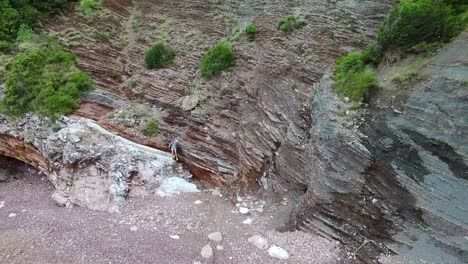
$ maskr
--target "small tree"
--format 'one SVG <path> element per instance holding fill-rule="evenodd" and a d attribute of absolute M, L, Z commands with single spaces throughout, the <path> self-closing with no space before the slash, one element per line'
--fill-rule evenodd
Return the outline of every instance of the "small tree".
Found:
<path fill-rule="evenodd" d="M 158 69 L 166 67 L 172 63 L 175 57 L 175 50 L 163 43 L 161 42 L 156 44 L 148 50 L 145 56 L 145 67 L 148 69 Z"/>
<path fill-rule="evenodd" d="M 199 65 L 200 74 L 203 78 L 207 78 L 218 75 L 227 69 L 233 66 L 234 62 L 235 62 L 236 56 L 235 52 L 233 51 L 232 44 L 228 42 L 223 42 L 218 44 L 212 48 L 203 56 Z"/>

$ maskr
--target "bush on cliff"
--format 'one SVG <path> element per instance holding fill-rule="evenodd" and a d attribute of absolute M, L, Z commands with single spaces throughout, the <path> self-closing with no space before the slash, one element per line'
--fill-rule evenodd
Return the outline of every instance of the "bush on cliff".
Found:
<path fill-rule="evenodd" d="M 290 15 L 290 16 L 282 18 L 279 23 L 278 26 L 279 29 L 285 32 L 291 32 L 304 26 L 305 25 L 305 21 L 296 16 Z"/>
<path fill-rule="evenodd" d="M 150 137 L 156 135 L 158 131 L 158 121 L 155 119 L 152 119 L 148 120 L 143 129 L 143 134 L 146 136 Z"/>
<path fill-rule="evenodd" d="M 148 69 L 158 69 L 166 67 L 172 63 L 175 57 L 175 50 L 170 47 L 164 43 L 160 42 L 151 47 L 147 52 L 145 56 L 145 67 Z"/>
<path fill-rule="evenodd" d="M 10 44 L 15 40 L 17 32 L 21 24 L 24 24 L 30 26 L 34 26 L 41 17 L 52 16 L 61 12 L 69 2 L 73 2 L 76 0 L 53 0 L 45 1 L 23 0 L 0 0 L 0 40 L 3 44 L 2 45 Z"/>
<path fill-rule="evenodd" d="M 333 78 L 335 82 L 333 85 L 339 95 L 348 97 L 354 101 L 358 101 L 367 96 L 372 88 L 376 87 L 376 81 L 375 72 L 365 63 L 366 56 L 366 52 L 353 52 L 340 58 L 337 63 L 335 72 Z"/>
<path fill-rule="evenodd" d="M 251 24 L 250 24 L 246 26 L 244 32 L 245 30 L 245 32 L 250 40 L 253 40 L 255 37 L 257 33 L 257 30 L 255 26 Z"/>
<path fill-rule="evenodd" d="M 385 49 L 392 48 L 405 48 L 410 47 L 424 41 L 426 42 L 447 41 L 459 34 L 465 27 L 463 19 L 458 15 L 451 4 L 458 1 L 426 0 L 402 0 L 396 7 L 392 9 L 386 17 L 379 30 L 377 39 L 377 43 Z"/>
<path fill-rule="evenodd" d="M 203 78 L 207 78 L 221 74 L 224 71 L 233 66 L 236 58 L 236 54 L 233 50 L 232 44 L 228 42 L 221 42 L 212 48 L 203 56 L 199 65 L 200 74 Z"/>
<path fill-rule="evenodd" d="M 16 116 L 20 116 L 29 111 L 33 111 L 41 115 L 49 117 L 53 119 L 61 115 L 71 113 L 78 107 L 80 95 L 84 92 L 93 88 L 93 81 L 76 67 L 76 59 L 74 54 L 65 51 L 54 41 L 48 40 L 39 47 L 39 49 L 33 49 L 22 54 L 17 55 L 9 66 L 9 70 L 6 76 L 5 96 L 1 103 L 2 110 L 8 114 Z"/>
<path fill-rule="evenodd" d="M 430 43 L 448 41 L 460 33 L 466 26 L 468 22 L 467 6 L 462 4 L 463 1 L 455 0 L 402 0 L 398 5 L 389 12 L 379 29 L 376 43 L 370 44 L 366 49 L 361 52 L 354 52 L 343 56 L 338 59 L 333 77 L 334 81 L 334 87 L 339 95 L 350 97 L 352 100 L 357 101 L 367 96 L 372 88 L 376 86 L 376 78 L 372 66 L 378 64 L 385 51 L 398 49 L 404 51 L 411 47 L 420 45 L 425 42 L 426 47 Z M 409 78 L 408 76 L 402 76 L 402 79 Z"/>

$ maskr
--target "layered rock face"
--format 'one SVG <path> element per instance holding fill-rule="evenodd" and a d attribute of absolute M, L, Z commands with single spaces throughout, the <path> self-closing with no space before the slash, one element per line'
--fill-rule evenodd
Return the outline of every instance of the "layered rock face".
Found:
<path fill-rule="evenodd" d="M 97 93 L 91 95 L 76 114 L 91 118 L 113 131 L 135 141 L 163 149 L 175 135 L 182 136 L 183 160 L 197 178 L 219 185 L 228 185 L 240 181 L 253 185 L 257 181 L 294 196 L 298 202 L 291 221 L 291 227 L 308 230 L 359 248 L 358 254 L 364 261 L 383 252 L 397 252 L 404 255 L 409 248 L 416 256 L 421 248 L 430 248 L 430 252 L 454 263 L 463 262 L 466 257 L 467 213 L 466 203 L 467 125 L 466 64 L 466 33 L 440 53 L 435 59 L 406 90 L 398 91 L 394 100 L 385 99 L 393 107 L 385 108 L 375 98 L 366 112 L 355 121 L 346 119 L 349 104 L 343 103 L 331 89 L 330 71 L 339 55 L 364 46 L 372 40 L 377 26 L 395 1 L 168 1 L 124 1 L 112 0 L 104 2 L 110 13 L 86 19 L 73 12 L 66 21 L 51 21 L 45 24 L 45 29 L 57 34 L 64 44 L 78 55 L 81 68 L 93 76 L 97 84 Z M 236 67 L 216 79 L 202 80 L 197 77 L 197 63 L 204 52 L 224 37 L 233 40 L 237 56 Z M 156 138 L 146 138 L 130 125 L 121 124 L 106 116 L 123 110 L 130 112 L 143 102 L 150 102 L 159 119 L 160 133 Z M 175 63 L 167 69 L 156 71 L 144 70 L 143 61 L 145 50 L 158 41 L 168 42 L 178 51 Z M 279 18 L 292 14 L 303 15 L 307 25 L 287 35 L 277 29 Z M 259 32 L 253 43 L 234 30 L 251 23 L 255 24 Z M 107 30 L 111 32 L 109 42 L 100 43 L 92 39 L 93 30 Z M 198 106 L 192 110 L 193 106 L 181 110 L 184 99 Z"/>
<path fill-rule="evenodd" d="M 0 115 L 0 155 L 12 157 L 27 163 L 46 175 L 58 191 L 52 197 L 62 205 L 75 204 L 99 210 L 117 210 L 128 195 L 142 195 L 154 192 L 161 182 L 166 178 L 180 176 L 191 176 L 183 171 L 178 170 L 170 155 L 164 152 L 134 143 L 112 134 L 90 120 L 84 119 L 75 120 L 63 118 L 60 124 L 62 128 L 57 132 L 52 132 L 52 122 L 30 114 L 17 122 L 9 122 Z"/>
<path fill-rule="evenodd" d="M 384 98 L 374 98 L 362 124 L 349 128 L 343 128 L 339 111 L 341 102 L 330 89 L 330 80 L 325 76 L 316 95 L 312 109 L 312 124 L 311 135 L 302 158 L 309 160 L 304 169 L 305 180 L 301 181 L 305 188 L 294 224 L 302 229 L 314 231 L 350 244 L 355 240 L 356 246 L 367 241 L 358 254 L 369 256 L 376 253 L 375 248 L 396 252 L 401 256 L 425 259 L 439 263 L 465 263 L 468 259 L 467 235 L 468 231 L 468 178 L 468 143 L 467 139 L 468 91 L 466 84 L 468 80 L 468 55 L 466 47 L 468 40 L 468 32 L 464 32 L 458 39 L 444 48 L 419 74 L 414 82 L 406 85 L 405 89 L 393 91 L 394 99 L 387 98 L 389 108 L 383 105 Z M 285 184 L 289 181 L 278 174 L 279 181 Z"/>
<path fill-rule="evenodd" d="M 314 86 L 339 55 L 357 47 L 362 47 L 372 39 L 377 26 L 392 5 L 392 1 L 207 1 L 104 1 L 114 20 L 102 15 L 92 19 L 85 19 L 75 13 L 67 15 L 67 21 L 51 21 L 45 25 L 46 29 L 55 34 L 73 51 L 77 53 L 81 68 L 91 74 L 96 81 L 98 90 L 133 99 L 136 105 L 142 97 L 160 109 L 160 136 L 155 140 L 145 140 L 146 144 L 162 147 L 168 144 L 173 136 L 178 135 L 182 137 L 184 160 L 196 177 L 218 185 L 230 183 L 240 180 L 253 183 L 272 166 L 275 154 L 284 142 L 291 141 L 296 152 L 306 140 L 310 122 L 307 110 L 311 94 Z M 211 46 L 225 38 L 233 39 L 237 56 L 236 67 L 222 76 L 208 80 L 200 80 L 196 73 L 199 59 Z M 144 69 L 143 57 L 149 47 L 159 41 L 169 42 L 177 51 L 177 57 L 174 64 L 167 69 L 152 71 Z M 288 34 L 277 29 L 279 19 L 289 15 L 301 15 L 307 23 L 304 27 Z M 235 29 L 242 30 L 249 23 L 255 24 L 259 33 L 253 43 Z M 181 100 L 195 95 L 199 98 L 198 107 L 190 112 L 181 110 Z M 91 34 L 92 30 L 107 30 L 111 32 L 109 43 L 101 43 L 94 41 Z M 88 114 L 86 109 L 78 111 L 104 124 L 109 122 L 104 116 L 97 113 Z M 129 128 L 113 124 L 114 131 L 124 134 Z M 292 178 L 302 178 L 301 173 L 287 170 Z M 134 141 L 143 137 L 128 132 Z M 70 41 L 70 32 L 79 31 L 74 38 Z M 94 100 L 96 104 L 109 104 L 100 100 Z M 120 105 L 110 105 L 118 111 Z"/>

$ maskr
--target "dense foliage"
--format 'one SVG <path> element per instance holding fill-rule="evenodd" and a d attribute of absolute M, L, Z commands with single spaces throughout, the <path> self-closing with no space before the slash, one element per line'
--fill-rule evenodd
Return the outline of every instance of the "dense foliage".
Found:
<path fill-rule="evenodd" d="M 1 103 L 1 109 L 5 112 L 11 115 L 18 116 L 30 111 L 33 111 L 44 116 L 55 118 L 61 115 L 70 113 L 78 107 L 80 94 L 93 88 L 93 81 L 76 67 L 76 59 L 74 54 L 64 51 L 54 40 L 47 40 L 37 48 L 32 49 L 16 56 L 10 64 L 6 77 L 5 97 Z"/>
<path fill-rule="evenodd" d="M 175 57 L 175 50 L 163 43 L 161 42 L 156 44 L 148 50 L 145 56 L 145 67 L 148 69 L 158 69 L 166 67 L 172 63 Z"/>
<path fill-rule="evenodd" d="M 236 55 L 234 51 L 231 43 L 227 42 L 221 42 L 212 48 L 203 56 L 199 65 L 200 74 L 203 78 L 207 78 L 218 75 L 232 66 L 233 66 L 236 58 Z"/>
<path fill-rule="evenodd" d="M 372 65 L 378 64 L 386 51 L 393 50 L 397 50 L 406 51 L 409 47 L 420 51 L 423 47 L 426 51 L 433 47 L 430 43 L 444 42 L 448 41 L 457 35 L 465 28 L 468 23 L 468 6 L 463 4 L 464 0 L 402 0 L 396 7 L 391 10 L 380 27 L 378 34 L 376 43 L 369 45 L 364 51 L 351 53 L 340 58 L 337 63 L 333 78 L 335 82 L 334 87 L 340 95 L 347 96 L 356 101 L 367 96 L 372 88 L 376 86 L 376 80 Z M 404 80 L 411 78 L 416 73 L 412 72 L 407 74 L 403 74 L 399 79 Z"/>
<path fill-rule="evenodd" d="M 379 29 L 377 42 L 385 49 L 392 47 L 409 47 L 424 41 L 428 42 L 441 41 L 448 41 L 462 31 L 464 27 L 461 19 L 455 13 L 454 9 L 449 5 L 443 1 L 437 0 L 403 0 L 393 9 L 389 13 Z"/>
<path fill-rule="evenodd" d="M 361 52 L 354 52 L 340 58 L 337 63 L 335 73 L 333 77 L 335 81 L 333 86 L 340 95 L 349 97 L 352 101 L 358 101 L 369 94 L 370 90 L 376 86 L 376 79 L 374 71 L 364 63 L 365 55 Z"/>
<path fill-rule="evenodd" d="M 305 21 L 296 16 L 291 15 L 291 16 L 286 17 L 281 19 L 278 26 L 279 29 L 286 32 L 291 32 L 295 30 L 296 29 L 300 28 L 305 25 Z"/>
<path fill-rule="evenodd" d="M 73 2 L 75 0 L 52 0 L 46 1 L 24 0 L 0 0 L 0 49 L 7 47 L 15 40 L 17 32 L 22 24 L 30 26 L 34 26 L 41 17 L 54 15 L 60 12 L 69 2 Z"/>

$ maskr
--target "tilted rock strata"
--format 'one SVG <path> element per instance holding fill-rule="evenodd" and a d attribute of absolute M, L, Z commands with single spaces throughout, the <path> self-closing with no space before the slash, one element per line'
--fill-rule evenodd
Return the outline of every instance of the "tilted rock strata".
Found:
<path fill-rule="evenodd" d="M 109 42 L 97 43 L 84 29 L 81 38 L 68 48 L 77 53 L 81 68 L 92 75 L 97 83 L 97 89 L 135 100 L 143 98 L 161 109 L 160 128 L 168 137 L 159 139 L 154 145 L 166 146 L 174 135 L 182 136 L 182 158 L 196 177 L 216 185 L 228 184 L 240 180 L 253 184 L 271 167 L 276 154 L 284 142 L 292 142 L 291 151 L 298 152 L 306 137 L 311 122 L 306 110 L 314 86 L 339 55 L 359 47 L 364 47 L 373 37 L 377 26 L 392 5 L 394 1 L 325 1 L 307 0 L 295 2 L 285 1 L 157 1 L 126 1 L 110 0 L 104 5 L 119 19 L 116 25 L 104 19 L 87 20 L 77 14 L 67 14 L 68 21 L 49 21 L 44 27 L 51 32 L 67 32 L 71 29 L 77 30 L 95 27 L 100 30 L 108 29 L 112 32 Z M 197 78 L 198 59 L 212 46 L 226 37 L 234 36 L 236 28 L 241 30 L 249 23 L 254 23 L 259 31 L 253 43 L 241 34 L 234 42 L 237 59 L 233 69 L 219 77 L 204 81 Z M 168 68 L 155 71 L 144 69 L 143 57 L 149 47 L 159 41 L 166 41 L 176 49 L 177 55 L 174 64 Z M 280 18 L 294 14 L 301 15 L 307 23 L 305 27 L 288 34 L 276 29 Z M 192 93 L 199 93 L 201 97 L 197 108 L 190 112 L 181 110 L 181 103 L 185 96 Z M 102 122 L 103 116 L 98 113 L 87 113 L 86 107 L 78 113 Z M 60 34 L 61 42 L 67 43 L 67 34 Z M 132 80 L 136 87 L 129 89 L 129 84 Z M 297 179 L 301 175 L 291 175 Z"/>
<path fill-rule="evenodd" d="M 468 91 L 465 84 L 468 80 L 468 56 L 466 48 L 468 41 L 468 32 L 464 32 L 459 38 L 445 47 L 418 75 L 415 82 L 409 83 L 405 89 L 399 90 L 393 108 L 380 109 L 378 102 L 372 101 L 369 113 L 365 117 L 366 121 L 358 128 L 344 128 L 341 122 L 338 105 L 342 103 L 331 90 L 329 78 L 324 78 L 316 95 L 312 110 L 313 125 L 310 133 L 311 137 L 306 146 L 304 155 L 294 158 L 309 160 L 304 169 L 304 180 L 291 181 L 280 174 L 276 178 L 285 186 L 302 186 L 304 193 L 293 224 L 303 229 L 315 232 L 342 241 L 347 244 L 364 245 L 358 254 L 364 259 L 369 255 L 385 252 L 396 252 L 404 256 L 426 259 L 443 259 L 443 262 L 462 263 L 468 258 L 466 239 L 468 232 L 468 193 L 468 148 L 468 121 Z"/>

